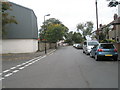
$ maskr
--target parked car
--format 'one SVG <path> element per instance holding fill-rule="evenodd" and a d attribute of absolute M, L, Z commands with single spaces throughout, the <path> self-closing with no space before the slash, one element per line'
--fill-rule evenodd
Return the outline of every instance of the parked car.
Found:
<path fill-rule="evenodd" d="M 94 57 L 96 61 L 101 60 L 102 60 L 102 58 L 110 59 L 111 58 L 116 61 L 117 61 L 118 57 L 118 55 L 117 50 L 113 44 L 107 43 L 101 43 L 99 44 L 94 46 L 91 51 L 90 53 L 90 57 Z"/>
<path fill-rule="evenodd" d="M 99 42 L 95 40 L 89 40 L 91 41 L 86 40 L 88 41 L 84 41 L 83 46 L 83 53 L 86 53 L 87 55 L 90 54 L 91 48 L 95 47 L 94 46 L 94 45 L 98 45 L 99 43 Z"/>
<path fill-rule="evenodd" d="M 77 44 L 73 44 L 73 47 L 77 46 L 75 45 Z"/>
<path fill-rule="evenodd" d="M 77 44 L 76 43 L 75 48 L 80 49 L 82 49 L 82 44 Z"/>

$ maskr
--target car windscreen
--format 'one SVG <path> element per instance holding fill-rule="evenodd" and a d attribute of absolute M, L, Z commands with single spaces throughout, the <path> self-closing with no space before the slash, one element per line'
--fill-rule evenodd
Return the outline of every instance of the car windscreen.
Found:
<path fill-rule="evenodd" d="M 98 42 L 88 42 L 88 46 L 93 46 L 98 44 Z"/>
<path fill-rule="evenodd" d="M 114 48 L 113 44 L 101 44 L 100 47 L 102 49 L 114 49 Z"/>

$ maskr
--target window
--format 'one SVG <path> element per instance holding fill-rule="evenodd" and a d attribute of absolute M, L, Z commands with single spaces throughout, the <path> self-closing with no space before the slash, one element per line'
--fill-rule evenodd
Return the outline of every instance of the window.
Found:
<path fill-rule="evenodd" d="M 87 45 L 87 42 L 84 42 L 84 45 Z"/>
<path fill-rule="evenodd" d="M 91 46 L 98 45 L 98 43 L 96 42 L 88 42 L 88 45 Z"/>
<path fill-rule="evenodd" d="M 100 48 L 103 49 L 114 49 L 114 48 L 113 44 L 101 44 Z"/>

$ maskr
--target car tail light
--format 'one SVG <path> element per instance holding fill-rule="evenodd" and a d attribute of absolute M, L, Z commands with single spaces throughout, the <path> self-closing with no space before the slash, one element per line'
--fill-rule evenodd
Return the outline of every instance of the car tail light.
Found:
<path fill-rule="evenodd" d="M 114 49 L 115 52 L 117 52 L 117 49 Z"/>
<path fill-rule="evenodd" d="M 103 49 L 99 49 L 96 51 L 101 52 L 103 51 Z"/>

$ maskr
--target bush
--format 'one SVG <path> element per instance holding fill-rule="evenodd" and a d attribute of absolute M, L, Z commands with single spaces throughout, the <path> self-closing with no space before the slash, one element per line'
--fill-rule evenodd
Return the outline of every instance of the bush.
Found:
<path fill-rule="evenodd" d="M 100 43 L 115 43 L 115 40 L 107 39 L 103 40 L 101 40 Z"/>

